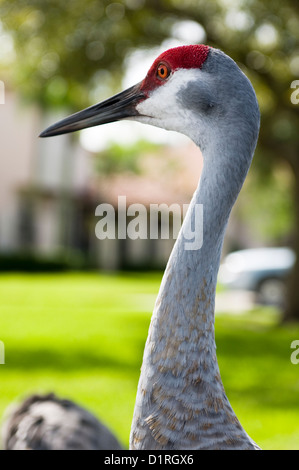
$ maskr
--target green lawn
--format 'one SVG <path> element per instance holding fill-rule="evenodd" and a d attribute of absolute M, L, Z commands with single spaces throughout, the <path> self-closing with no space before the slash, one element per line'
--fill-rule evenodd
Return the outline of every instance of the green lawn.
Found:
<path fill-rule="evenodd" d="M 113 429 L 125 446 L 127 446 L 142 355 L 151 313 L 161 278 L 161 274 L 138 274 L 108 275 L 71 273 L 71 274 L 36 275 L 14 274 L 0 276 L 0 339 L 5 343 L 6 365 L 0 365 L 1 388 L 0 403 L 0 417 L 10 402 L 29 393 L 55 391 L 60 395 L 73 399 L 90 409 Z M 225 389 L 238 417 L 250 435 L 265 449 L 299 449 L 299 365 L 293 365 L 290 360 L 292 340 L 299 339 L 299 326 L 278 327 L 275 312 L 260 309 L 245 315 L 219 315 L 216 320 L 216 331 L 218 358 Z"/>

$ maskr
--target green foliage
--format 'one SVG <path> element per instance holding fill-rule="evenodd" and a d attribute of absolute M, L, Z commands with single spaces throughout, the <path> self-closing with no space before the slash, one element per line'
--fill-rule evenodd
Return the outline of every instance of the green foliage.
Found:
<path fill-rule="evenodd" d="M 294 164 L 294 159 L 298 159 L 299 136 L 298 132 L 299 122 L 298 107 L 291 103 L 291 82 L 299 77 L 299 16 L 296 3 L 290 0 L 283 3 L 274 1 L 269 5 L 260 0 L 233 5 L 215 0 L 210 2 L 198 1 L 179 2 L 175 0 L 121 0 L 112 3 L 107 0 L 70 0 L 66 2 L 55 0 L 0 0 L 0 15 L 2 27 L 13 38 L 16 57 L 10 70 L 19 90 L 29 97 L 38 101 L 45 106 L 66 105 L 77 109 L 90 103 L 95 89 L 112 90 L 117 84 L 125 68 L 127 56 L 137 48 L 148 48 L 159 44 L 167 38 L 182 42 L 178 26 L 185 20 L 191 20 L 204 27 L 207 43 L 221 48 L 238 62 L 250 77 L 256 89 L 263 117 L 259 147 L 272 152 L 268 161 L 271 166 L 275 160 L 287 160 Z M 183 39 L 186 43 L 186 32 Z"/>
<path fill-rule="evenodd" d="M 138 174 L 142 171 L 139 164 L 140 157 L 146 153 L 156 151 L 160 148 L 160 146 L 146 141 L 141 140 L 129 145 L 120 145 L 116 143 L 112 143 L 104 150 L 97 155 L 96 166 L 96 170 L 102 175 L 106 175 L 127 172 Z"/>
<path fill-rule="evenodd" d="M 289 0 L 283 3 L 274 1 L 269 5 L 261 0 L 237 4 L 215 0 L 210 2 L 200 1 L 179 2 L 175 0 L 121 0 L 112 3 L 107 0 L 70 0 L 66 2 L 55 0 L 0 0 L 0 17 L 3 30 L 8 32 L 13 39 L 16 58 L 10 68 L 10 72 L 21 92 L 47 106 L 67 105 L 77 109 L 88 104 L 94 99 L 93 91 L 100 88 L 105 91 L 114 89 L 125 69 L 127 56 L 137 48 L 147 48 L 157 45 L 170 38 L 178 42 L 183 40 L 178 27 L 184 20 L 191 20 L 204 27 L 206 42 L 222 49 L 236 60 L 249 75 L 256 89 L 263 117 L 259 147 L 270 152 L 269 165 L 274 161 L 287 159 L 292 165 L 298 158 L 299 134 L 299 118 L 298 107 L 291 103 L 291 82 L 299 77 L 299 16 L 296 2 Z M 186 32 L 183 41 L 187 41 Z"/>
<path fill-rule="evenodd" d="M 57 272 L 78 269 L 82 269 L 86 267 L 86 263 L 80 253 L 73 251 L 70 253 L 59 253 L 51 256 L 39 255 L 35 253 L 28 252 L 10 253 L 0 253 L 0 272 Z"/>
<path fill-rule="evenodd" d="M 293 196 L 290 188 L 293 184 L 293 179 L 288 168 L 284 166 L 277 166 L 274 171 L 270 172 L 259 171 L 252 171 L 247 179 L 245 186 L 239 197 L 236 209 L 238 215 L 246 226 L 250 227 L 250 231 L 256 235 L 265 244 L 276 244 L 285 243 L 294 227 L 294 215 Z"/>
<path fill-rule="evenodd" d="M 119 80 L 124 69 L 124 58 L 137 46 L 159 44 L 167 34 L 166 22 L 156 15 L 150 4 L 144 9 L 144 0 L 132 0 L 113 2 L 106 0 L 70 0 L 63 2 L 56 0 L 1 0 L 0 5 L 0 16 L 3 27 L 12 35 L 17 56 L 12 75 L 18 87 L 28 97 L 46 106 L 66 104 L 72 107 L 80 107 L 88 105 L 90 88 L 101 83 L 111 89 Z"/>

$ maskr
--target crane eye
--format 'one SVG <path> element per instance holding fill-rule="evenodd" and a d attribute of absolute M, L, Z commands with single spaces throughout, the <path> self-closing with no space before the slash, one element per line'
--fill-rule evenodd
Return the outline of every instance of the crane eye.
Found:
<path fill-rule="evenodd" d="M 168 78 L 170 74 L 170 69 L 166 66 L 167 65 L 160 63 L 157 69 L 157 77 L 162 80 L 164 80 Z"/>

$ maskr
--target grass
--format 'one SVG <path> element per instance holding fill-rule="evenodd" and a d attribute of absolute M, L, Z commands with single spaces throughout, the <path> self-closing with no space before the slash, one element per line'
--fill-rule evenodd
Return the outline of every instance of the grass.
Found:
<path fill-rule="evenodd" d="M 161 278 L 160 274 L 132 274 L 114 275 L 69 273 L 45 275 L 6 274 L 0 275 L 0 314 L 1 318 L 0 339 L 5 343 L 6 365 L 0 365 L 1 392 L 0 397 L 0 416 L 12 401 L 33 392 L 46 392 L 55 390 L 59 395 L 73 399 L 90 409 L 112 428 L 123 444 L 127 446 L 143 350 L 153 306 Z M 249 434 L 265 449 L 299 449 L 299 365 L 293 365 L 290 360 L 292 340 L 299 339 L 299 325 L 279 327 L 276 314 L 270 310 L 258 309 L 249 314 L 235 315 L 218 315 L 216 321 L 216 333 L 218 357 L 222 377 L 227 394 L 236 413 Z"/>

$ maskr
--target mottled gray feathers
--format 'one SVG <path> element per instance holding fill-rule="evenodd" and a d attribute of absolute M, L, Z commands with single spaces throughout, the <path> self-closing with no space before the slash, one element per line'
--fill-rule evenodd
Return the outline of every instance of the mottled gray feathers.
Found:
<path fill-rule="evenodd" d="M 221 52 L 212 48 L 202 68 L 191 72 L 189 80 L 181 84 L 175 97 L 182 129 L 201 148 L 204 164 L 199 185 L 194 194 L 184 222 L 190 226 L 195 226 L 195 207 L 200 204 L 203 208 L 203 243 L 200 249 L 188 251 L 185 247 L 184 232 L 180 232 L 167 266 L 153 314 L 144 354 L 137 394 L 130 440 L 130 449 L 182 450 L 188 449 L 258 449 L 239 422 L 224 391 L 217 362 L 214 329 L 214 309 L 217 278 L 224 235 L 230 213 L 249 169 L 257 140 L 259 128 L 259 109 L 252 85 L 233 60 Z"/>
<path fill-rule="evenodd" d="M 2 432 L 2 445 L 5 450 L 105 450 L 122 449 L 121 445 L 111 431 L 94 416 L 88 411 L 69 400 L 59 398 L 53 394 L 43 395 L 34 395 L 29 397 L 14 409 L 7 412 L 7 416 L 4 421 Z"/>

